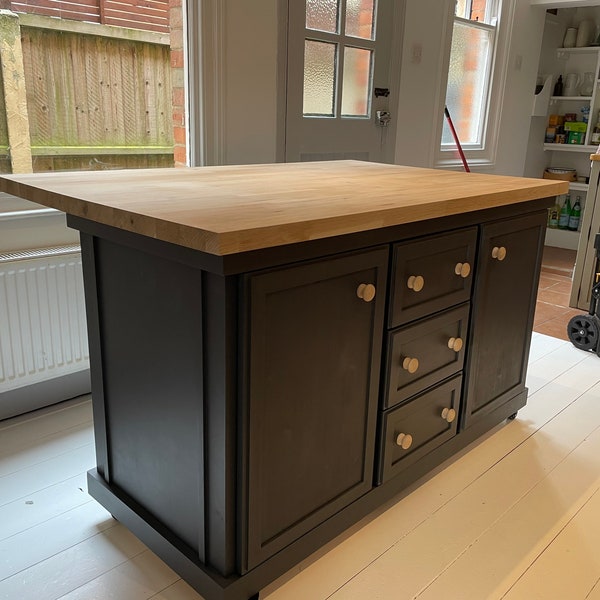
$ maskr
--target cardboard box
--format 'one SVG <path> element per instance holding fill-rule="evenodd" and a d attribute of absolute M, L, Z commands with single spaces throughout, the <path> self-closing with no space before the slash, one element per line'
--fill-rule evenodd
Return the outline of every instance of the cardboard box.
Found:
<path fill-rule="evenodd" d="M 584 144 L 585 132 L 575 131 L 569 131 L 568 133 L 567 144 Z"/>
<path fill-rule="evenodd" d="M 564 127 L 565 131 L 574 132 L 581 132 L 586 133 L 588 124 L 584 122 L 576 121 L 572 121 L 570 122 L 565 122 Z"/>

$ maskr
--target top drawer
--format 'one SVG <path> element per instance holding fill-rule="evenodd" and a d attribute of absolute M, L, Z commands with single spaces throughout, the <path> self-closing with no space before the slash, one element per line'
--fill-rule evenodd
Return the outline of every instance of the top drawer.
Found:
<path fill-rule="evenodd" d="M 469 300 L 472 285 L 477 236 L 477 228 L 473 227 L 450 233 L 395 245 L 393 259 L 391 309 L 389 313 L 389 327 L 393 328 L 413 320 Z"/>

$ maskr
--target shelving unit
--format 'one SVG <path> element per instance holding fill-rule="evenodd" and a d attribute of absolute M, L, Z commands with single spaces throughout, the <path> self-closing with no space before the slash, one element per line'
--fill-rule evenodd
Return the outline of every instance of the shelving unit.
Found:
<path fill-rule="evenodd" d="M 589 176 L 589 155 L 596 152 L 598 145 L 590 143 L 592 133 L 600 108 L 600 81 L 598 77 L 600 70 L 600 46 L 590 46 L 579 48 L 557 48 L 554 61 L 545 63 L 546 74 L 543 76 L 544 86 L 534 98 L 532 116 L 545 116 L 547 125 L 550 114 L 563 115 L 567 113 L 577 113 L 577 120 L 582 121 L 582 107 L 589 107 L 587 130 L 582 144 L 573 144 L 543 143 L 543 150 L 547 156 L 546 167 L 573 168 L 577 170 L 578 175 Z M 568 73 L 578 73 L 582 81 L 585 73 L 593 73 L 594 86 L 591 95 L 559 96 L 552 95 L 557 76 L 562 75 L 564 81 Z M 575 231 L 548 228 L 546 236 L 546 245 L 572 249 L 577 249 L 580 233 Z M 577 196 L 581 196 L 581 202 L 584 206 L 589 187 L 587 183 L 573 182 L 570 186 L 571 201 L 574 202 Z M 563 39 L 564 32 L 553 39 Z"/>

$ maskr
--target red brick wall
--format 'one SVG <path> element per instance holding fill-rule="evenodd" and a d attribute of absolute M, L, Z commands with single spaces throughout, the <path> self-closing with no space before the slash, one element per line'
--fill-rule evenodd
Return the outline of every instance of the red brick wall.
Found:
<path fill-rule="evenodd" d="M 473 0 L 472 5 L 471 19 L 484 22 L 485 18 L 486 0 Z"/>
<path fill-rule="evenodd" d="M 171 51 L 172 105 L 174 144 L 174 158 L 175 166 L 186 166 L 186 136 L 184 79 L 183 16 L 182 0 L 170 0 L 170 41 Z"/>

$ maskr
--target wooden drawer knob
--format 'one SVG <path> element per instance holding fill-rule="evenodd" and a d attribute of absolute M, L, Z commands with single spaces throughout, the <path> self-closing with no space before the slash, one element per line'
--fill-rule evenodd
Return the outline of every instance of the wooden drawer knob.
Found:
<path fill-rule="evenodd" d="M 500 261 L 504 260 L 507 254 L 507 251 L 505 247 L 501 246 L 502 247 L 494 247 L 492 250 L 492 258 Z"/>
<path fill-rule="evenodd" d="M 375 298 L 376 292 L 376 287 L 372 284 L 367 284 L 363 283 L 358 286 L 356 293 L 358 297 L 367 302 L 371 302 Z"/>
<path fill-rule="evenodd" d="M 409 449 L 411 447 L 413 440 L 412 435 L 408 434 L 401 433 L 397 435 L 396 440 L 396 444 L 405 450 Z"/>
<path fill-rule="evenodd" d="M 416 276 L 412 275 L 407 279 L 407 284 L 408 288 L 414 290 L 412 291 L 418 292 L 422 290 L 424 286 L 424 279 L 421 275 Z"/>
<path fill-rule="evenodd" d="M 416 372 L 417 371 L 419 366 L 419 362 L 417 358 L 404 357 L 402 365 L 402 368 L 406 370 L 410 373 L 412 374 Z"/>
<path fill-rule="evenodd" d="M 455 274 L 460 276 L 463 278 L 467 278 L 471 272 L 471 268 L 469 262 L 461 263 L 460 262 L 456 264 L 455 269 Z"/>
<path fill-rule="evenodd" d="M 451 423 L 455 420 L 456 416 L 456 411 L 452 408 L 444 408 L 441 415 L 443 419 L 449 423 Z"/>
<path fill-rule="evenodd" d="M 463 346 L 463 341 L 460 337 L 456 338 L 452 337 L 448 340 L 448 347 L 456 352 L 460 352 Z"/>

